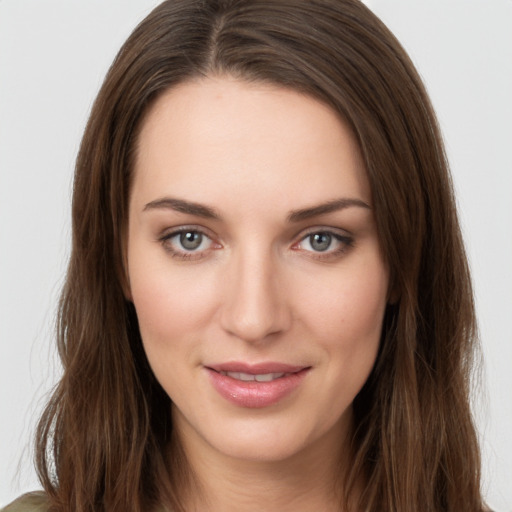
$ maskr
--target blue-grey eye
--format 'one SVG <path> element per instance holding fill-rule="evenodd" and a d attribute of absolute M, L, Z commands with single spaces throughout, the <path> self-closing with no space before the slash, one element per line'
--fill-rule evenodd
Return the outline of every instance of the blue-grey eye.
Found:
<path fill-rule="evenodd" d="M 179 234 L 179 240 L 180 244 L 185 250 L 189 251 L 193 251 L 199 248 L 203 241 L 203 234 L 199 232 L 195 231 L 187 231 Z"/>
<path fill-rule="evenodd" d="M 314 251 L 321 252 L 328 250 L 331 246 L 332 240 L 332 235 L 324 232 L 320 232 L 309 235 L 309 242 L 310 246 Z"/>
<path fill-rule="evenodd" d="M 199 259 L 208 255 L 211 250 L 221 248 L 220 244 L 217 244 L 205 233 L 198 229 L 183 227 L 183 228 L 168 234 L 163 235 L 159 240 L 165 250 L 175 258 L 187 260 L 192 259 Z"/>

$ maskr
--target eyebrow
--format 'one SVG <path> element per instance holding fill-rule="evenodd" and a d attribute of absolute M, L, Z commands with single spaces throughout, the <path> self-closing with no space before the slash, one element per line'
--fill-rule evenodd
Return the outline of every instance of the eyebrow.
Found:
<path fill-rule="evenodd" d="M 340 198 L 323 203 L 319 205 L 308 208 L 300 209 L 292 211 L 288 216 L 288 221 L 294 223 L 309 219 L 313 217 L 330 213 L 352 207 L 360 207 L 366 209 L 371 209 L 370 205 L 360 199 L 354 198 Z"/>
<path fill-rule="evenodd" d="M 156 209 L 170 209 L 178 212 L 197 216 L 209 219 L 220 219 L 220 215 L 213 208 L 197 203 L 169 197 L 162 198 L 152 201 L 146 204 L 143 210 L 144 211 Z"/>
<path fill-rule="evenodd" d="M 312 207 L 290 211 L 287 217 L 288 222 L 295 223 L 309 219 L 320 215 L 324 215 L 351 207 L 358 207 L 366 209 L 372 209 L 367 203 L 357 198 L 340 198 L 323 203 Z M 168 209 L 183 213 L 210 219 L 220 220 L 222 216 L 213 208 L 202 204 L 175 198 L 165 197 L 147 203 L 143 209 L 143 211 L 158 209 Z"/>

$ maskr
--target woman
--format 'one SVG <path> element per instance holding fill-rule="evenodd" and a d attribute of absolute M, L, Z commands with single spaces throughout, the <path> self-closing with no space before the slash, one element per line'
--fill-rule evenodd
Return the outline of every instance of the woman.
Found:
<path fill-rule="evenodd" d="M 471 287 L 440 135 L 427 95 L 409 59 L 389 31 L 358 1 L 202 1 L 165 1 L 134 31 L 116 58 L 93 108 L 77 161 L 73 202 L 73 248 L 60 308 L 59 345 L 65 373 L 38 426 L 38 467 L 46 495 L 25 497 L 6 510 L 237 510 L 438 511 L 483 510 L 479 488 L 479 455 L 468 402 L 469 376 L 476 341 Z"/>

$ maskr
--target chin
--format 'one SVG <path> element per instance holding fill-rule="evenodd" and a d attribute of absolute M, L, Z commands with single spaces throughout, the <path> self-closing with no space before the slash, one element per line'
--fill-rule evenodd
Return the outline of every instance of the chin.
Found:
<path fill-rule="evenodd" d="M 189 441 L 196 446 L 199 437 L 204 449 L 210 450 L 219 455 L 242 462 L 265 463 L 275 463 L 293 460 L 296 456 L 302 459 L 308 453 L 317 454 L 327 449 L 327 453 L 332 455 L 333 447 L 342 443 L 344 427 L 344 421 L 332 422 L 327 421 L 319 424 L 308 423 L 308 419 L 296 411 L 287 418 L 280 414 L 270 417 L 266 414 L 256 415 L 243 418 L 205 421 L 199 428 L 189 428 L 193 425 L 188 424 L 188 431 L 184 437 L 185 447 Z M 214 424 L 214 428 L 203 428 Z M 195 441 L 191 436 L 196 437 Z"/>

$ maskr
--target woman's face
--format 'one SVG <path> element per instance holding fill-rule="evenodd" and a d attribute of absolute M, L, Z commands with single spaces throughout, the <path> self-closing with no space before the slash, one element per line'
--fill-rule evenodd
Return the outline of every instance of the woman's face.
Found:
<path fill-rule="evenodd" d="M 159 98 L 146 119 L 141 131 L 130 200 L 128 254 L 129 293 L 137 312 L 144 347 L 155 376 L 173 401 L 173 418 L 176 429 L 189 450 L 253 460 L 281 460 L 312 448 L 317 453 L 331 454 L 351 425 L 351 404 L 368 377 L 377 354 L 388 289 L 388 273 L 379 246 L 369 186 L 358 146 L 350 130 L 330 109 L 318 101 L 287 89 L 224 78 L 210 78 L 177 86 Z"/>

